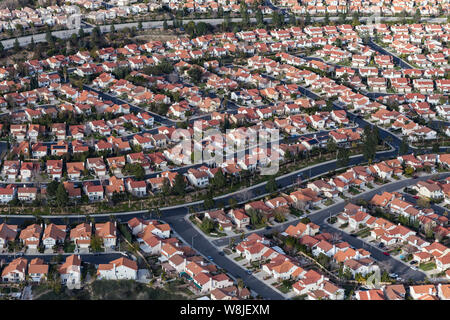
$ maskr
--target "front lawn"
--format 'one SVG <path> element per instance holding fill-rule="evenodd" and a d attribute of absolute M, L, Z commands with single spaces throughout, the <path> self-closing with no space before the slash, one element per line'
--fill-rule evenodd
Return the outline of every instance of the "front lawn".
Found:
<path fill-rule="evenodd" d="M 295 282 L 296 281 L 288 280 L 283 280 L 282 283 L 275 287 L 283 293 L 286 294 L 292 290 L 292 286 Z"/>
<path fill-rule="evenodd" d="M 419 268 L 424 271 L 428 271 L 432 270 L 436 268 L 436 264 L 434 262 L 431 262 L 427 263 L 423 263 L 419 265 Z"/>
<path fill-rule="evenodd" d="M 363 229 L 357 232 L 356 235 L 359 237 L 364 238 L 370 235 L 371 228 L 370 230 L 370 228 L 367 228 Z"/>

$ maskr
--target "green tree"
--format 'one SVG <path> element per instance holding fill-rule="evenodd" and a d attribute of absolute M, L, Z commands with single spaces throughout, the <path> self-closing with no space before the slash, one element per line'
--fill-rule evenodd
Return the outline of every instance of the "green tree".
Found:
<path fill-rule="evenodd" d="M 337 148 L 337 145 L 334 139 L 330 137 L 327 142 L 327 147 L 328 151 L 332 153 L 336 152 Z"/>
<path fill-rule="evenodd" d="M 226 179 L 223 173 L 222 174 L 222 170 L 218 170 L 216 174 L 215 174 L 212 182 L 213 182 L 214 187 L 218 189 L 222 189 L 226 184 Z"/>
<path fill-rule="evenodd" d="M 434 236 L 433 228 L 431 224 L 432 223 L 427 223 L 424 228 L 424 232 L 427 239 L 432 239 Z"/>
<path fill-rule="evenodd" d="M 218 10 L 217 11 L 217 17 L 223 17 L 224 13 L 222 6 L 219 6 Z"/>
<path fill-rule="evenodd" d="M 362 139 L 363 145 L 363 155 L 366 160 L 370 162 L 375 158 L 376 154 L 376 148 L 378 144 L 378 130 L 376 126 L 371 127 L 370 125 L 365 125 Z"/>
<path fill-rule="evenodd" d="M 192 37 L 194 37 L 196 33 L 196 25 L 194 21 L 192 20 L 186 24 L 184 28 L 187 34 L 188 34 Z"/>
<path fill-rule="evenodd" d="M 54 38 L 50 30 L 48 30 L 47 29 L 45 38 L 47 42 L 48 43 L 51 45 L 53 45 L 54 41 Z"/>
<path fill-rule="evenodd" d="M 78 33 L 78 37 L 81 39 L 83 39 L 85 37 L 85 33 L 83 29 L 84 28 L 80 28 Z"/>
<path fill-rule="evenodd" d="M 408 153 L 409 147 L 408 141 L 406 136 L 405 135 L 402 139 L 402 142 L 399 149 L 399 153 L 400 155 L 404 155 Z"/>
<path fill-rule="evenodd" d="M 245 28 L 249 26 L 250 22 L 247 4 L 243 1 L 241 1 L 240 8 L 241 20 L 241 24 L 243 28 Z"/>
<path fill-rule="evenodd" d="M 352 15 L 352 26 L 356 26 L 360 24 L 360 20 L 359 13 L 356 11 L 354 11 Z"/>
<path fill-rule="evenodd" d="M 433 143 L 432 148 L 432 152 L 435 153 L 439 153 L 440 146 L 439 143 L 435 142 L 437 143 Z"/>
<path fill-rule="evenodd" d="M 200 36 L 203 35 L 207 34 L 209 30 L 209 25 L 204 22 L 198 22 L 195 29 L 196 31 L 196 35 Z"/>
<path fill-rule="evenodd" d="M 225 12 L 223 21 L 222 26 L 222 28 L 224 32 L 229 31 L 232 25 L 231 18 L 229 14 L 230 13 L 226 13 Z"/>
<path fill-rule="evenodd" d="M 420 197 L 417 201 L 416 203 L 419 207 L 424 208 L 430 208 L 430 201 L 427 199 L 423 197 Z"/>
<path fill-rule="evenodd" d="M 170 183 L 168 179 L 166 178 L 164 178 L 162 187 L 161 191 L 162 189 L 162 194 L 167 197 L 168 196 L 170 195 Z"/>
<path fill-rule="evenodd" d="M 145 175 L 145 171 L 143 167 L 140 165 L 136 163 L 132 164 L 131 163 L 127 163 L 124 168 L 124 171 L 130 175 L 132 175 L 137 179 L 143 179 Z"/>
<path fill-rule="evenodd" d="M 414 19 L 413 17 L 415 23 L 420 23 L 421 19 L 421 14 L 419 9 L 417 8 L 414 15 Z"/>
<path fill-rule="evenodd" d="M 14 44 L 13 48 L 16 53 L 20 51 L 21 51 L 21 49 L 18 39 L 16 38 L 14 42 Z"/>
<path fill-rule="evenodd" d="M 59 206 L 63 206 L 67 204 L 69 199 L 68 194 L 65 188 L 64 187 L 63 183 L 60 183 L 56 191 L 56 200 Z"/>
<path fill-rule="evenodd" d="M 410 166 L 409 166 L 404 169 L 406 170 L 404 170 L 406 175 L 411 176 L 414 172 L 414 168 L 413 168 Z"/>
<path fill-rule="evenodd" d="M 262 12 L 260 8 L 258 8 L 255 13 L 256 21 L 258 27 L 263 27 L 264 25 L 263 13 Z"/>
<path fill-rule="evenodd" d="M 327 25 L 329 25 L 330 19 L 329 20 L 329 15 L 328 10 L 325 14 L 324 20 L 324 24 Z"/>
<path fill-rule="evenodd" d="M 349 152 L 347 148 L 338 148 L 337 153 L 337 167 L 344 167 L 348 165 L 349 161 Z"/>
<path fill-rule="evenodd" d="M 267 183 L 265 187 L 267 192 L 270 193 L 275 192 L 278 188 L 278 186 L 275 179 L 275 175 L 272 175 L 267 182 Z"/>
<path fill-rule="evenodd" d="M 282 19 L 284 18 L 279 14 L 280 13 L 276 10 L 273 10 L 272 15 L 272 23 L 275 27 L 280 28 L 282 27 L 283 23 Z"/>
<path fill-rule="evenodd" d="M 173 189 L 173 193 L 180 196 L 184 196 L 186 192 L 186 183 L 183 175 L 179 174 L 177 174 L 175 178 Z"/>
<path fill-rule="evenodd" d="M 95 235 L 94 234 L 91 238 L 90 245 L 93 252 L 100 252 L 102 249 L 102 244 L 103 244 L 102 240 L 99 236 Z"/>
<path fill-rule="evenodd" d="M 205 200 L 204 201 L 203 205 L 206 210 L 214 208 L 215 204 L 214 200 L 211 194 L 208 194 Z"/>
<path fill-rule="evenodd" d="M 48 182 L 46 193 L 47 191 L 47 196 L 48 194 L 51 198 L 52 197 L 56 196 L 56 193 L 59 186 L 59 184 L 56 180 L 52 180 L 49 184 Z"/>
<path fill-rule="evenodd" d="M 203 229 L 201 230 L 208 234 L 213 231 L 214 231 L 215 226 L 214 221 L 213 221 L 207 217 L 203 218 L 200 228 Z"/>
<path fill-rule="evenodd" d="M 305 18 L 304 22 L 306 26 L 310 25 L 311 23 L 311 16 L 309 12 L 306 12 Z"/>
<path fill-rule="evenodd" d="M 343 13 L 339 14 L 338 23 L 341 24 L 345 24 L 346 20 L 346 13 L 342 12 Z"/>
<path fill-rule="evenodd" d="M 200 82 L 203 75 L 203 74 L 200 68 L 196 67 L 191 67 L 193 68 L 189 69 L 187 73 L 191 80 L 194 84 L 198 84 Z"/>

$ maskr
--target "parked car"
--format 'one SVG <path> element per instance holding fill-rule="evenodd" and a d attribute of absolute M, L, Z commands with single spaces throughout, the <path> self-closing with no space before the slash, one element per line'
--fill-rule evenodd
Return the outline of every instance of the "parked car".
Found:
<path fill-rule="evenodd" d="M 219 254 L 220 256 L 224 256 L 226 254 L 222 251 L 220 251 Z"/>
<path fill-rule="evenodd" d="M 251 275 L 252 273 L 252 271 L 250 270 L 245 271 L 247 272 L 247 274 Z"/>
<path fill-rule="evenodd" d="M 410 265 L 414 265 L 417 264 L 417 261 L 414 260 L 410 262 Z"/>
<path fill-rule="evenodd" d="M 378 246 L 379 248 L 383 248 L 384 246 L 384 244 L 383 243 L 379 243 Z"/>
<path fill-rule="evenodd" d="M 353 233 L 351 234 L 350 235 L 350 236 L 355 237 L 357 237 L 357 234 Z"/>
<path fill-rule="evenodd" d="M 270 230 L 273 228 L 271 226 L 267 226 L 266 225 L 265 230 Z"/>
<path fill-rule="evenodd" d="M 394 273 L 390 273 L 389 276 L 390 277 L 394 279 L 397 279 L 399 277 L 398 274 Z"/>
<path fill-rule="evenodd" d="M 246 228 L 248 230 L 253 230 L 253 226 L 247 225 Z"/>
<path fill-rule="evenodd" d="M 386 251 L 384 251 L 383 254 L 387 256 L 390 256 L 390 253 Z"/>
<path fill-rule="evenodd" d="M 419 199 L 419 197 L 417 196 L 413 196 L 414 199 Z"/>

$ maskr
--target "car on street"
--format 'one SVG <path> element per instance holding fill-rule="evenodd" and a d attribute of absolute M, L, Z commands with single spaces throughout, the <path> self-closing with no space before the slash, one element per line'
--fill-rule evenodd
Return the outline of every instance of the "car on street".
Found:
<path fill-rule="evenodd" d="M 249 225 L 247 225 L 246 228 L 248 230 L 253 230 L 253 227 Z"/>
<path fill-rule="evenodd" d="M 417 196 L 413 196 L 414 199 L 419 199 L 419 197 Z"/>
<path fill-rule="evenodd" d="M 273 228 L 271 226 L 267 226 L 266 225 L 265 230 L 270 230 Z"/>
<path fill-rule="evenodd" d="M 390 256 L 390 253 L 386 251 L 384 251 L 383 254 L 387 256 Z"/>
<path fill-rule="evenodd" d="M 355 237 L 357 237 L 357 234 L 352 233 L 351 235 L 350 233 L 350 236 Z"/>
<path fill-rule="evenodd" d="M 411 270 L 412 269 L 416 271 L 419 269 L 415 266 L 411 266 Z"/>
<path fill-rule="evenodd" d="M 397 279 L 399 277 L 398 274 L 394 273 L 390 273 L 389 276 L 390 277 L 394 279 Z"/>
<path fill-rule="evenodd" d="M 410 262 L 410 265 L 414 265 L 417 264 L 417 261 L 414 260 Z"/>
<path fill-rule="evenodd" d="M 213 261 L 213 258 L 211 256 L 207 256 L 208 260 Z"/>
<path fill-rule="evenodd" d="M 250 270 L 245 271 L 247 272 L 247 274 L 251 275 L 252 273 L 252 271 Z"/>
<path fill-rule="evenodd" d="M 222 251 L 220 252 L 219 253 L 220 256 L 224 256 L 226 254 Z"/>

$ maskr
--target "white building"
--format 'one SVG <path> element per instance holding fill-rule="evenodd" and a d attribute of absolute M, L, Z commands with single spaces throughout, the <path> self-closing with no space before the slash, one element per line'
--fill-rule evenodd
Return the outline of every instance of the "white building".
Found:
<path fill-rule="evenodd" d="M 137 280 L 137 272 L 138 270 L 137 263 L 129 259 L 123 257 L 110 262 L 110 263 L 106 264 L 99 264 L 97 273 L 98 279 L 115 280 L 127 279 L 130 280 Z"/>

